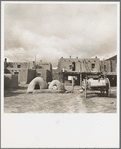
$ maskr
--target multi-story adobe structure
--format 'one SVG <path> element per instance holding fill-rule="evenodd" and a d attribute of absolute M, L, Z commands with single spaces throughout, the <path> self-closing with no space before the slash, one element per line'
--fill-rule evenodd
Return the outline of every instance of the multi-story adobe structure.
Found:
<path fill-rule="evenodd" d="M 25 62 L 7 62 L 7 59 L 5 59 L 4 66 L 4 71 L 5 73 L 9 73 L 15 75 L 13 74 L 18 74 L 18 80 L 19 84 L 21 82 L 27 82 L 28 72 L 29 67 L 29 63 Z"/>
<path fill-rule="evenodd" d="M 77 58 L 71 58 L 71 55 L 69 58 L 65 58 L 61 57 L 58 62 L 58 66 L 56 71 L 56 69 L 52 71 L 52 65 L 51 63 L 41 62 L 43 61 L 37 62 L 33 61 L 32 63 L 22 62 L 7 62 L 7 59 L 5 59 L 4 66 L 5 67 L 4 71 L 5 73 L 18 74 L 18 82 L 23 82 L 28 83 L 33 79 L 38 76 L 41 76 L 45 81 L 50 82 L 53 80 L 51 79 L 56 79 L 69 85 L 70 84 L 71 85 L 70 75 L 71 76 L 77 76 L 76 85 L 81 85 L 82 81 L 85 77 L 86 75 L 89 79 L 90 77 L 97 78 L 102 71 L 103 74 L 107 74 L 107 77 L 110 79 L 111 85 L 116 85 L 117 77 L 117 56 L 112 57 L 108 59 L 102 61 L 98 58 L 97 57 L 93 58 L 86 58 L 84 59 L 76 57 Z"/>
<path fill-rule="evenodd" d="M 101 61 L 101 66 L 100 64 L 101 70 L 104 74 L 106 74 L 110 81 L 111 85 L 112 86 L 116 86 L 117 84 L 117 55 L 114 56 L 108 59 Z"/>
<path fill-rule="evenodd" d="M 77 84 L 75 85 L 81 85 L 82 81 L 86 74 L 87 77 L 98 77 L 98 76 L 100 72 L 100 59 L 96 57 L 97 58 L 88 58 L 84 59 L 76 57 L 77 58 L 71 58 L 71 55 L 69 58 L 65 58 L 61 57 L 58 62 L 58 70 L 60 74 L 60 80 L 61 82 L 65 82 L 66 84 L 70 84 L 71 82 L 70 78 L 72 78 L 69 76 L 75 76 L 77 79 L 75 83 Z"/>
<path fill-rule="evenodd" d="M 38 76 L 42 77 L 46 82 L 51 82 L 52 80 L 52 64 L 50 63 L 44 62 L 43 63 L 41 59 L 40 62 L 37 62 L 33 61 L 32 70 L 33 68 L 36 72 L 35 76 L 37 77 Z"/>
<path fill-rule="evenodd" d="M 32 64 L 28 62 L 29 63 L 25 62 L 7 62 L 7 59 L 5 59 L 4 66 L 4 71 L 5 73 L 16 74 L 18 75 L 18 80 L 19 84 L 21 82 L 28 83 L 35 78 L 35 77 L 40 76 L 46 81 L 48 82 L 52 81 L 52 65 L 51 63 L 47 63 L 40 61 L 40 63 L 36 62 L 38 63 L 35 63 L 34 60 Z"/>
<path fill-rule="evenodd" d="M 33 61 L 33 67 L 35 68 L 42 69 L 46 69 L 50 71 L 52 71 L 52 64 L 51 63 L 43 62 L 41 59 L 40 62 L 37 62 Z"/>
<path fill-rule="evenodd" d="M 116 75 L 117 73 L 117 55 L 114 56 L 108 59 L 106 59 L 102 61 L 100 61 L 100 65 L 102 73 L 103 72 L 107 72 L 107 75 Z"/>
<path fill-rule="evenodd" d="M 94 58 L 86 58 L 84 59 L 76 57 L 77 58 L 71 58 L 71 55 L 69 58 L 65 58 L 61 57 L 58 62 L 58 67 L 55 75 L 55 70 L 53 76 L 56 78 L 60 78 L 58 79 L 62 82 L 64 82 L 69 85 L 69 84 L 71 85 L 70 75 L 71 76 L 76 76 L 77 79 L 75 83 L 77 84 L 75 85 L 81 85 L 82 81 L 85 77 L 86 75 L 89 79 L 90 77 L 97 78 L 98 78 L 100 73 L 107 74 L 107 77 L 110 79 L 111 85 L 115 84 L 116 86 L 116 75 L 117 75 L 116 71 L 117 63 L 116 56 L 112 57 L 112 58 L 101 61 L 100 59 L 96 57 Z M 56 76 L 59 75 L 59 77 Z M 113 81 L 114 79 L 114 83 Z"/>

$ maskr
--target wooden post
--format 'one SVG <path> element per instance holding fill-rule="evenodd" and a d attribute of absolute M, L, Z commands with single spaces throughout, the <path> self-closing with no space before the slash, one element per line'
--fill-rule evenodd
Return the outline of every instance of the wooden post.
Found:
<path fill-rule="evenodd" d="M 86 86 L 87 80 L 85 78 L 85 100 L 87 96 L 87 91 Z"/>
<path fill-rule="evenodd" d="M 82 73 L 80 73 L 80 86 L 82 86 Z"/>
<path fill-rule="evenodd" d="M 62 72 L 63 82 L 63 87 L 65 84 L 65 79 L 64 72 Z"/>
<path fill-rule="evenodd" d="M 110 84 L 106 83 L 106 95 L 108 98 L 109 89 L 109 85 Z"/>
<path fill-rule="evenodd" d="M 73 94 L 75 82 L 74 80 L 74 77 L 72 75 L 72 91 L 71 91 Z"/>

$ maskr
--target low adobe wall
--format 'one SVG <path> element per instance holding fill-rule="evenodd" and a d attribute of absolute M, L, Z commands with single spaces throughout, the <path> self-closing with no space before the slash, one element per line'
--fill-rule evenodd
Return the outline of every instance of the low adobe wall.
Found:
<path fill-rule="evenodd" d="M 17 88 L 18 86 L 18 75 L 6 74 L 4 74 L 4 89 Z"/>

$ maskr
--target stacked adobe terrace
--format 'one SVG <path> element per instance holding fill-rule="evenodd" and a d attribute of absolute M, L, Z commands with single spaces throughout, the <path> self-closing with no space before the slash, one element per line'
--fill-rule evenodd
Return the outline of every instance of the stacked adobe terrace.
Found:
<path fill-rule="evenodd" d="M 98 77 L 100 73 L 107 74 L 107 75 L 110 80 L 111 84 L 115 84 L 116 86 L 117 70 L 117 56 L 115 56 L 109 59 L 101 61 L 100 59 L 96 57 L 94 58 L 77 58 L 79 57 L 73 58 L 70 56 L 69 58 L 65 58 L 61 57 L 58 62 L 58 66 L 57 70 L 52 69 L 52 65 L 53 64 L 40 61 L 41 62 L 35 62 L 33 61 L 32 63 L 22 62 L 7 62 L 7 59 L 5 59 L 4 66 L 4 71 L 5 73 L 16 74 L 18 75 L 18 81 L 19 83 L 23 82 L 28 83 L 33 79 L 38 76 L 41 76 L 45 81 L 49 82 L 53 80 L 58 80 L 67 84 L 71 84 L 70 76 L 77 76 L 76 85 L 81 85 L 83 79 L 86 75 L 89 79 L 91 77 L 96 78 Z"/>

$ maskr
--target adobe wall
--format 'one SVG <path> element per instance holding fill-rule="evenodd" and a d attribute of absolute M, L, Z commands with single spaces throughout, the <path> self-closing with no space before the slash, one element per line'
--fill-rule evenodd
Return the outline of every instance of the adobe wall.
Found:
<path fill-rule="evenodd" d="M 30 64 L 26 62 L 7 62 L 7 67 L 10 68 L 25 68 L 23 69 L 28 68 L 30 67 Z"/>
<path fill-rule="evenodd" d="M 72 68 L 72 64 L 74 61 L 75 65 L 75 70 L 73 71 L 78 72 L 96 72 L 100 71 L 100 60 L 97 58 L 87 59 L 71 58 L 61 58 L 58 63 L 59 71 L 63 71 L 63 67 L 67 72 L 73 72 Z"/>
<path fill-rule="evenodd" d="M 103 72 L 111 72 L 111 66 L 110 61 L 101 61 L 100 64 L 100 71 Z"/>
<path fill-rule="evenodd" d="M 46 69 L 36 69 L 36 76 L 40 76 L 41 77 L 47 82 L 51 82 L 52 80 L 52 75 L 51 71 L 50 71 Z"/>
<path fill-rule="evenodd" d="M 46 82 L 51 82 L 52 80 L 52 72 L 48 70 L 47 71 Z"/>
<path fill-rule="evenodd" d="M 30 83 L 36 76 L 36 71 L 32 69 L 28 69 L 27 79 L 27 83 Z"/>
<path fill-rule="evenodd" d="M 60 82 L 60 76 L 59 69 L 53 69 L 52 72 L 52 80 L 59 80 Z"/>
<path fill-rule="evenodd" d="M 50 63 L 42 62 L 42 61 L 34 63 L 36 62 L 34 60 L 33 62 L 33 66 L 30 66 L 35 68 L 38 69 L 46 69 L 50 71 L 52 71 L 52 64 Z"/>
<path fill-rule="evenodd" d="M 26 84 L 28 75 L 28 69 L 24 68 L 7 68 L 10 72 L 10 73 L 14 75 L 14 74 L 18 74 L 18 82 L 20 83 L 21 82 L 25 82 Z"/>
<path fill-rule="evenodd" d="M 117 61 L 115 60 L 110 60 L 111 64 L 111 72 L 117 72 Z"/>
<path fill-rule="evenodd" d="M 115 60 L 104 60 L 106 61 L 101 61 L 100 63 L 101 71 L 104 72 L 117 72 L 117 61 Z"/>
<path fill-rule="evenodd" d="M 46 74 L 47 76 L 46 71 L 45 69 L 36 69 L 36 76 L 40 76 L 41 77 L 46 81 Z"/>
<path fill-rule="evenodd" d="M 4 66 L 4 73 L 9 73 L 13 75 L 16 74 L 18 74 L 18 80 L 19 84 L 20 82 L 24 82 L 27 83 L 28 69 L 30 66 L 30 64 L 26 62 L 7 62 L 7 59 L 5 59 Z"/>
<path fill-rule="evenodd" d="M 17 88 L 18 88 L 18 75 L 6 74 L 4 74 L 4 89 Z"/>

